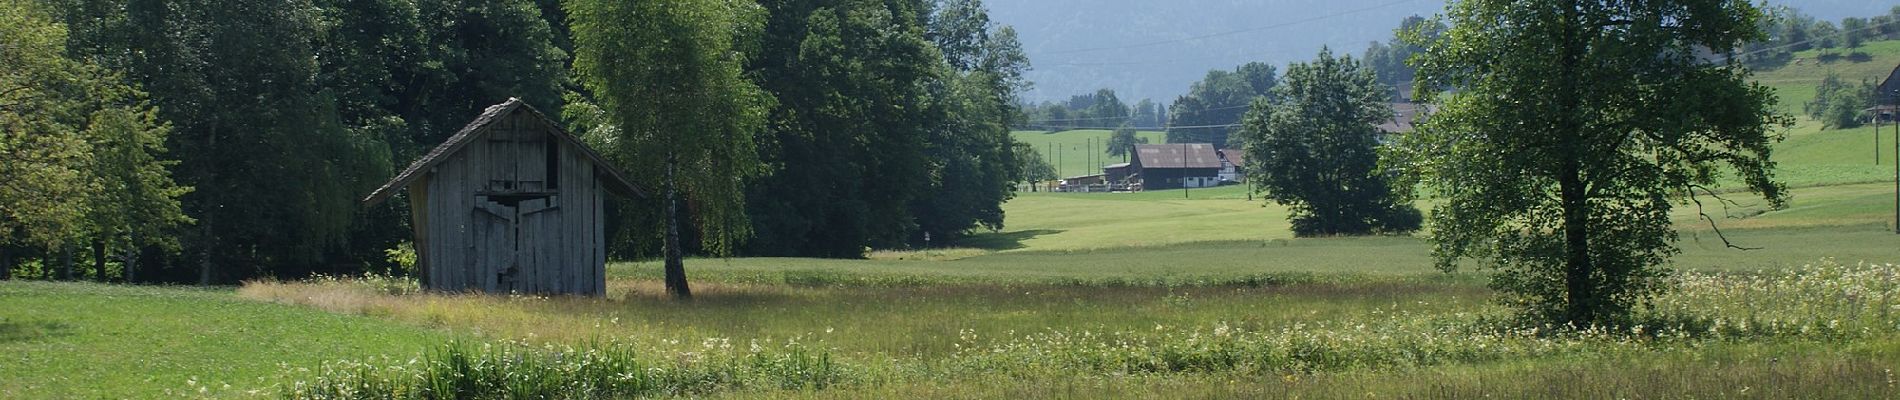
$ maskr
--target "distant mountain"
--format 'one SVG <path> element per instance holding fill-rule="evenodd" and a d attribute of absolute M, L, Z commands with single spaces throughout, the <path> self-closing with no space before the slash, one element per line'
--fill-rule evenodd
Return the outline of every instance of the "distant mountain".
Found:
<path fill-rule="evenodd" d="M 1167 104 L 1211 69 L 1231 69 L 1248 61 L 1265 61 L 1278 66 L 1312 58 L 1322 46 L 1331 46 L 1336 53 L 1360 56 L 1371 41 L 1388 39 L 1400 20 L 1409 15 L 1430 15 L 1442 12 L 1445 2 L 1436 0 L 988 0 L 993 21 L 1015 26 L 1035 68 L 1029 77 L 1037 86 L 1024 97 L 1032 101 L 1057 100 L 1107 87 L 1131 104 L 1148 97 Z M 1881 15 L 1896 4 L 1878 0 L 1772 0 L 1771 4 L 1788 4 L 1818 18 L 1837 22 L 1843 17 Z"/>

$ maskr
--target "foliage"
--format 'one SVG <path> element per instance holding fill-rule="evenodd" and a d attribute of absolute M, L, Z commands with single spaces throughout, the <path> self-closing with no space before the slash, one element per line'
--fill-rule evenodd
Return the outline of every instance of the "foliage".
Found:
<path fill-rule="evenodd" d="M 1107 154 L 1111 156 L 1127 156 L 1132 154 L 1136 145 L 1149 143 L 1147 138 L 1138 136 L 1136 130 L 1131 127 L 1125 126 L 1115 129 L 1106 143 Z"/>
<path fill-rule="evenodd" d="M 1026 180 L 1009 126 L 1020 115 L 1017 93 L 1031 86 L 1022 76 L 1031 66 L 1012 27 L 987 24 L 986 11 L 979 0 L 952 0 L 942 4 L 951 7 L 929 16 L 927 26 L 981 26 L 976 30 L 929 28 L 941 32 L 962 32 L 963 38 L 935 35 L 933 40 L 944 56 L 939 65 L 947 65 L 942 84 L 929 86 L 933 113 L 924 151 L 928 164 L 926 194 L 911 201 L 910 211 L 916 220 L 917 230 L 906 239 L 906 245 L 930 247 L 952 242 L 979 228 L 999 232 L 1004 226 L 1003 204 L 1015 196 L 1016 184 Z M 1101 113 L 1126 112 L 1126 108 L 1109 92 Z M 944 10 L 975 8 L 975 12 L 951 13 Z M 953 45 L 964 41 L 979 44 L 973 48 Z M 975 60 L 965 64 L 958 60 Z"/>
<path fill-rule="evenodd" d="M 929 188 L 930 161 L 925 155 L 933 120 L 927 84 L 942 81 L 944 56 L 933 50 L 911 2 L 848 1 L 768 1 L 764 41 L 749 69 L 762 88 L 777 98 L 780 106 L 772 110 L 762 154 L 772 174 L 747 190 L 750 210 L 758 235 L 747 247 L 747 254 L 852 258 L 862 258 L 866 248 L 900 247 L 918 227 L 909 207 Z"/>
<path fill-rule="evenodd" d="M 1406 32 L 1416 32 L 1426 38 L 1435 38 L 1447 29 L 1441 22 L 1417 16 L 1410 16 L 1402 20 L 1393 38 L 1385 42 L 1373 41 L 1363 55 L 1363 63 L 1377 75 L 1378 81 L 1391 87 L 1395 101 L 1407 101 L 1400 91 L 1414 80 L 1416 73 L 1415 69 L 1407 63 L 1413 56 L 1424 51 L 1424 47 L 1407 42 L 1400 37 Z"/>
<path fill-rule="evenodd" d="M 1269 64 L 1254 62 L 1237 67 L 1233 72 L 1218 70 L 1209 71 L 1202 80 L 1193 84 L 1188 93 L 1176 99 L 1168 112 L 1169 127 L 1167 137 L 1168 143 L 1211 143 L 1218 147 L 1239 147 L 1228 137 L 1240 123 L 1250 104 L 1257 97 L 1271 95 L 1271 88 L 1277 84 L 1277 69 Z"/>
<path fill-rule="evenodd" d="M 1056 102 L 1046 101 L 1038 105 L 1028 106 L 1027 121 L 1018 126 L 1023 129 L 1033 129 L 1055 131 L 1078 129 L 1099 129 L 1127 124 L 1139 124 L 1136 120 L 1142 110 L 1133 109 L 1121 100 L 1114 90 L 1103 88 L 1095 92 L 1071 96 L 1068 100 Z M 1150 124 L 1141 126 L 1150 127 L 1157 126 L 1159 121 L 1152 121 L 1154 104 L 1149 100 L 1148 108 Z"/>
<path fill-rule="evenodd" d="M 1814 99 L 1804 105 L 1804 110 L 1810 117 L 1821 121 L 1823 128 L 1840 129 L 1854 128 L 1861 125 L 1862 110 L 1873 105 L 1875 93 L 1875 84 L 1864 81 L 1859 85 L 1853 85 L 1846 82 L 1837 74 L 1829 73 L 1817 87 Z"/>
<path fill-rule="evenodd" d="M 1774 206 L 1786 204 L 1785 186 L 1773 180 L 1772 144 L 1780 139 L 1773 129 L 1790 124 L 1790 118 L 1772 112 L 1776 98 L 1770 89 L 1748 82 L 1748 73 L 1737 61 L 1711 62 L 1697 58 L 1696 48 L 1719 48 L 1762 37 L 1757 24 L 1762 12 L 1746 2 L 1692 0 L 1631 3 L 1574 0 L 1529 6 L 1503 1 L 1456 2 L 1449 11 L 1450 30 L 1436 40 L 1409 35 L 1429 49 L 1413 61 L 1420 69 L 1419 91 L 1426 94 L 1432 87 L 1459 87 L 1458 93 L 1425 96 L 1444 105 L 1414 133 L 1402 137 L 1392 163 L 1422 176 L 1444 201 L 1433 213 L 1434 255 L 1441 269 L 1456 269 L 1461 258 L 1478 258 L 1499 272 L 1492 283 L 1510 303 L 1534 319 L 1580 325 L 1617 323 L 1661 288 L 1662 264 L 1677 251 L 1670 216 L 1674 199 L 1716 196 L 1709 188 L 1721 173 L 1734 173 L 1748 190 L 1760 194 Z"/>
<path fill-rule="evenodd" d="M 0 74 L 0 157 L 9 160 L 0 172 L 0 246 L 21 244 L 70 249 L 72 241 L 89 241 L 102 252 L 106 247 L 130 253 L 149 245 L 176 249 L 175 228 L 193 221 L 182 213 L 177 198 L 191 190 L 174 183 L 169 168 L 177 162 L 160 159 L 169 130 L 139 90 L 118 73 L 88 60 L 71 58 L 67 53 L 68 30 L 30 2 L 14 2 L 0 7 L 0 18 L 6 18 L 3 47 L 10 49 L 0 61 L 7 72 Z"/>
<path fill-rule="evenodd" d="M 743 76 L 745 41 L 758 31 L 763 11 L 754 5 L 712 0 L 626 3 L 617 1 L 577 0 L 566 4 L 577 51 L 573 68 L 614 129 L 589 131 L 615 135 L 595 139 L 638 184 L 661 189 L 656 207 L 643 210 L 663 220 L 666 255 L 669 262 L 669 291 L 682 297 L 690 296 L 680 261 L 679 225 L 689 216 L 699 232 L 703 248 L 715 254 L 729 254 L 751 231 L 746 212 L 745 184 L 764 172 L 753 136 L 764 124 L 772 99 Z M 680 202 L 689 205 L 690 215 L 680 210 Z"/>
<path fill-rule="evenodd" d="M 1031 144 L 1015 140 L 1012 146 L 1015 159 L 1018 160 L 1021 170 L 1020 175 L 1024 182 L 1033 183 L 1045 182 L 1059 178 L 1054 168 Z"/>
<path fill-rule="evenodd" d="M 86 194 L 93 191 L 89 182 L 90 144 L 83 133 L 89 82 L 94 67 L 65 57 L 66 27 L 55 23 L 32 2 L 8 2 L 0 5 L 0 53 L 0 158 L 6 161 L 0 164 L 0 246 L 27 245 L 53 246 L 65 243 L 82 222 Z M 4 277 L 10 265 L 0 265 L 0 277 Z"/>
<path fill-rule="evenodd" d="M 1250 185 L 1270 200 L 1289 207 L 1293 233 L 1298 236 L 1361 235 L 1375 233 L 1408 233 L 1418 229 L 1421 219 L 1418 209 L 1403 201 L 1404 193 L 1391 187 L 1387 170 L 1379 168 L 1378 147 L 1382 133 L 1376 126 L 1392 118 L 1388 91 L 1372 70 L 1350 56 L 1334 57 L 1330 49 L 1323 49 L 1314 61 L 1289 65 L 1286 75 L 1267 99 L 1255 100 L 1239 134 L 1248 155 Z"/>
<path fill-rule="evenodd" d="M 758 234 L 745 250 L 747 254 L 861 259 L 867 250 L 948 243 L 978 228 L 999 229 L 1003 223 L 1002 205 L 1027 176 L 1007 127 L 1023 117 L 1016 94 L 1029 86 L 1021 77 L 1030 66 L 1013 29 L 991 23 L 981 1 L 922 2 L 918 1 L 800 0 L 766 2 L 766 33 L 757 57 L 750 64 L 751 76 L 780 101 L 767 128 L 762 154 L 772 174 L 748 190 L 749 211 Z"/>

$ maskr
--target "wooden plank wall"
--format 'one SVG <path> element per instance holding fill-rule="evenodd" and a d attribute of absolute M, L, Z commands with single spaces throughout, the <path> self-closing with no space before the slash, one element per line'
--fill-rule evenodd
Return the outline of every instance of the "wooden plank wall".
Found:
<path fill-rule="evenodd" d="M 423 265 L 423 285 L 430 290 L 449 292 L 518 292 L 540 294 L 605 295 L 605 248 L 603 214 L 604 188 L 597 179 L 595 167 L 575 146 L 550 136 L 538 143 L 515 140 L 490 141 L 488 137 L 475 137 L 467 146 L 434 168 L 425 179 L 427 196 L 417 203 L 426 205 L 426 234 L 418 233 Z M 557 147 L 559 174 L 558 194 L 544 200 L 523 201 L 517 208 L 521 242 L 518 249 L 500 245 L 514 239 L 502 226 L 485 226 L 482 208 L 498 209 L 477 198 L 476 193 L 506 191 L 499 182 L 517 179 L 528 181 L 514 190 L 548 191 L 547 182 L 532 177 L 546 174 L 545 146 Z M 552 126 L 522 111 L 491 124 L 481 135 L 504 135 L 509 139 L 519 139 L 518 135 L 549 135 Z M 511 257 L 519 268 L 513 287 L 504 287 L 498 277 Z"/>

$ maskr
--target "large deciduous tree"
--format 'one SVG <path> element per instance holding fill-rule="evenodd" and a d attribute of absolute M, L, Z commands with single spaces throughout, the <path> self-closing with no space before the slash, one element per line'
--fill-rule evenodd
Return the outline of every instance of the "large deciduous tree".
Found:
<path fill-rule="evenodd" d="M 717 0 L 670 0 L 664 1 L 572 0 L 565 4 L 576 50 L 573 69 L 590 92 L 610 129 L 590 128 L 590 134 L 611 133 L 611 137 L 597 138 L 635 178 L 648 186 L 661 188 L 659 211 L 664 226 L 665 284 L 668 292 L 681 299 L 692 296 L 684 272 L 680 233 L 687 205 L 705 250 L 724 254 L 749 234 L 744 192 L 747 183 L 763 171 L 752 135 L 763 126 L 772 99 L 742 75 L 746 57 L 744 47 L 759 31 L 764 11 L 754 3 Z"/>
<path fill-rule="evenodd" d="M 1618 323 L 1661 286 L 1662 264 L 1676 252 L 1670 214 L 1675 199 L 1714 197 L 1710 189 L 1724 173 L 1777 206 L 1785 204 L 1785 187 L 1772 178 L 1771 147 L 1790 118 L 1772 111 L 1776 101 L 1771 89 L 1749 82 L 1747 70 L 1726 53 L 1745 42 L 1764 38 L 1757 23 L 1763 12 L 1743 0 L 1670 0 L 1639 2 L 1584 0 L 1545 1 L 1463 0 L 1448 6 L 1449 31 L 1435 40 L 1408 35 L 1428 48 L 1413 64 L 1419 67 L 1418 92 L 1453 86 L 1457 92 L 1424 97 L 1444 105 L 1416 131 L 1402 137 L 1396 165 L 1421 174 L 1443 201 L 1433 214 L 1435 253 L 1440 268 L 1453 269 L 1460 258 L 1479 258 L 1498 271 L 1492 284 L 1531 318 L 1578 326 Z"/>
<path fill-rule="evenodd" d="M 1350 57 L 1334 57 L 1330 50 L 1322 50 L 1313 62 L 1291 64 L 1283 81 L 1273 88 L 1273 97 L 1254 101 L 1240 132 L 1250 163 L 1250 184 L 1268 199 L 1289 207 L 1292 229 L 1297 236 L 1355 235 L 1410 232 L 1419 228 L 1421 216 L 1389 183 L 1390 173 L 1378 166 L 1379 124 L 1393 119 L 1387 88 L 1379 83 L 1374 72 Z"/>
<path fill-rule="evenodd" d="M 0 3 L 0 70 L 0 161 L 0 226 L 0 247 L 19 245 L 39 247 L 65 254 L 60 278 L 71 278 L 71 250 L 75 241 L 91 242 L 96 279 L 106 280 L 105 255 L 106 246 L 131 252 L 149 244 L 174 245 L 172 227 L 191 222 L 181 211 L 177 198 L 190 190 L 174 183 L 167 168 L 176 163 L 159 159 L 170 128 L 161 122 L 141 91 L 112 69 L 69 54 L 67 27 L 33 2 Z M 9 263 L 0 255 L 0 277 L 5 277 Z"/>

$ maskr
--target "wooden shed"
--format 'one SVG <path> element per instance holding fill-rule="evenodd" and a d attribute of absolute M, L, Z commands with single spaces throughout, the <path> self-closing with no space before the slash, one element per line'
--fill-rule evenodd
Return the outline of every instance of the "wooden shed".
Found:
<path fill-rule="evenodd" d="M 609 192 L 631 197 L 643 197 L 643 193 L 599 155 L 541 113 L 519 99 L 487 108 L 479 117 L 364 199 L 367 204 L 382 202 L 404 188 L 408 189 L 420 284 L 426 291 L 604 295 L 606 250 L 603 220 L 605 195 Z"/>

